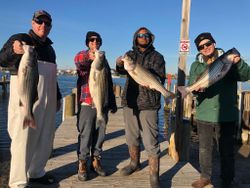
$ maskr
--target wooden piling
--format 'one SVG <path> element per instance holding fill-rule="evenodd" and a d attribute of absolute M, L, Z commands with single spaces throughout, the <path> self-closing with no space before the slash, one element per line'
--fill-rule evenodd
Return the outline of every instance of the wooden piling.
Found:
<path fill-rule="evenodd" d="M 64 97 L 63 102 L 63 114 L 62 119 L 63 121 L 69 117 L 71 117 L 75 115 L 75 106 L 76 94 L 72 93 L 73 94 L 67 95 L 68 96 Z"/>
<path fill-rule="evenodd" d="M 79 109 L 77 108 L 79 108 L 78 105 L 78 99 L 79 101 L 78 97 L 79 97 L 77 93 L 77 88 L 73 88 L 72 91 L 73 94 L 75 94 L 75 113 L 77 113 Z"/>
<path fill-rule="evenodd" d="M 114 85 L 114 91 L 115 97 L 120 97 L 121 95 L 121 86 L 119 85 Z"/>
<path fill-rule="evenodd" d="M 239 105 L 242 107 L 242 111 L 241 114 L 240 119 L 242 119 L 241 125 L 241 129 L 239 130 L 241 133 L 241 137 L 242 143 L 244 143 L 245 144 L 249 142 L 250 134 L 250 93 L 249 91 L 245 91 L 243 92 L 242 93 L 242 98 L 241 102 L 244 104 Z"/>

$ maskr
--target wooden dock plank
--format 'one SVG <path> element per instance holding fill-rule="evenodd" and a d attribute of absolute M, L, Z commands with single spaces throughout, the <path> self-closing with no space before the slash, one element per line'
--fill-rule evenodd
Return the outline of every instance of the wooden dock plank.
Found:
<path fill-rule="evenodd" d="M 149 182 L 148 163 L 146 151 L 142 149 L 141 156 L 142 169 L 139 171 L 127 177 L 120 176 L 119 169 L 128 164 L 129 160 L 128 150 L 126 145 L 122 109 L 119 109 L 116 114 L 110 114 L 106 134 L 106 140 L 103 147 L 102 163 L 104 167 L 108 172 L 108 177 L 99 177 L 92 173 L 89 180 L 85 182 L 80 182 L 77 178 L 77 169 L 78 167 L 76 151 L 77 145 L 77 140 L 76 117 L 66 119 L 59 127 L 56 132 L 54 143 L 54 150 L 53 155 L 47 163 L 46 170 L 54 174 L 59 181 L 59 186 L 64 188 L 79 188 L 77 187 L 95 188 L 99 187 L 106 188 L 129 188 L 133 187 L 140 188 L 146 188 L 150 187 Z M 160 175 L 161 187 L 165 188 L 170 187 L 180 188 L 181 187 L 189 187 L 193 181 L 199 177 L 199 173 L 188 163 L 175 163 L 167 154 L 168 142 L 161 139 L 160 148 L 161 146 Z"/>

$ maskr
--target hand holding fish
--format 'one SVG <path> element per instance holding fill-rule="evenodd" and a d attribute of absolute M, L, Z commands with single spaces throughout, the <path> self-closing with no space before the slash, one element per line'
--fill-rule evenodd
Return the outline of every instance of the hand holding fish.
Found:
<path fill-rule="evenodd" d="M 119 66 L 123 66 L 124 62 L 122 59 L 124 57 L 120 56 L 116 59 L 116 65 Z"/>
<path fill-rule="evenodd" d="M 95 52 L 97 51 L 96 47 L 95 49 L 90 49 L 88 55 L 89 53 L 89 58 L 92 60 L 96 59 L 95 58 Z"/>
<path fill-rule="evenodd" d="M 13 49 L 14 53 L 19 54 L 24 54 L 24 51 L 23 46 L 21 42 L 17 40 L 15 40 L 13 44 Z"/>
<path fill-rule="evenodd" d="M 136 67 L 136 65 L 132 59 L 127 55 L 126 55 L 124 56 L 123 56 L 121 60 L 124 62 L 124 66 L 125 70 L 129 71 L 127 72 L 133 71 Z"/>
<path fill-rule="evenodd" d="M 233 64 L 237 64 L 241 59 L 241 57 L 237 54 L 232 54 L 228 55 L 229 62 L 230 60 Z"/>
<path fill-rule="evenodd" d="M 17 77 L 18 77 L 18 86 L 17 90 L 19 98 L 19 105 L 22 110 L 22 114 L 24 118 L 23 123 L 23 128 L 27 127 L 36 128 L 35 118 L 34 117 L 33 110 L 33 106 L 35 102 L 36 102 L 38 98 L 38 94 L 37 89 L 39 78 L 38 68 L 37 57 L 36 51 L 35 51 L 33 46 L 26 45 L 19 43 L 20 46 L 21 44 L 24 51 L 24 54 L 23 54 L 19 65 Z M 17 42 L 16 45 L 18 44 Z"/>
<path fill-rule="evenodd" d="M 194 90 L 194 91 L 199 92 L 205 92 L 205 89 L 207 88 L 197 88 L 195 89 Z"/>

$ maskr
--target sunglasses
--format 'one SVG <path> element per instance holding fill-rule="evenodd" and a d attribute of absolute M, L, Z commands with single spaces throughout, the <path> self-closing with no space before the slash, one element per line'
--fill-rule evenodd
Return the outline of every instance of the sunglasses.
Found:
<path fill-rule="evenodd" d="M 150 34 L 148 33 L 143 33 L 145 34 L 141 33 L 138 33 L 137 36 L 137 38 L 146 38 L 146 39 L 150 38 Z"/>
<path fill-rule="evenodd" d="M 203 48 L 208 47 L 212 45 L 214 43 L 210 41 L 206 42 L 205 44 L 198 46 L 198 49 L 199 51 L 205 49 Z"/>
<path fill-rule="evenodd" d="M 44 22 L 45 26 L 50 27 L 51 26 L 51 22 L 39 19 L 34 19 L 34 20 L 38 25 L 42 25 Z"/>
<path fill-rule="evenodd" d="M 100 41 L 100 39 L 98 38 L 90 38 L 89 40 L 90 42 L 94 42 L 95 41 L 99 43 Z"/>

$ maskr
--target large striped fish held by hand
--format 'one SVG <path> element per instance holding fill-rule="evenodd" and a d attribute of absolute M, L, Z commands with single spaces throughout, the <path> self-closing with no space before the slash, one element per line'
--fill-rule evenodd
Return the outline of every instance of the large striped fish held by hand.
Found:
<path fill-rule="evenodd" d="M 35 51 L 33 46 L 28 46 L 30 45 L 23 44 L 24 54 L 23 54 L 19 65 L 17 77 L 18 77 L 18 86 L 17 91 L 19 95 L 19 104 L 22 110 L 23 115 L 24 117 L 23 124 L 23 128 L 30 127 L 35 129 L 36 125 L 34 116 L 33 111 L 33 106 L 36 101 L 38 98 L 38 94 L 37 89 L 39 78 L 38 68 L 37 57 L 36 51 Z"/>
<path fill-rule="evenodd" d="M 89 86 L 90 94 L 93 100 L 94 106 L 96 108 L 97 114 L 97 118 L 96 122 L 97 126 L 101 126 L 106 124 L 103 111 L 104 104 L 108 94 L 108 80 L 106 72 L 105 57 L 105 52 L 96 50 L 95 53 L 95 58 L 92 63 L 91 66 L 89 78 Z"/>
<path fill-rule="evenodd" d="M 141 85 L 150 88 L 148 89 L 153 89 L 159 91 L 164 97 L 166 102 L 168 99 L 172 99 L 175 98 L 175 94 L 171 92 L 164 88 L 164 87 L 158 79 L 149 71 L 145 68 L 143 67 L 139 64 L 134 63 L 132 59 L 127 55 L 125 55 L 122 59 L 122 60 L 124 63 L 124 67 L 125 69 L 129 74 L 137 83 Z"/>
<path fill-rule="evenodd" d="M 233 54 L 240 56 L 240 54 L 237 49 L 233 48 L 232 48 L 220 56 L 211 64 L 208 67 L 202 74 L 196 82 L 189 86 L 178 86 L 177 88 L 180 92 L 182 96 L 182 98 L 184 98 L 190 93 L 193 91 L 199 91 L 200 89 L 204 89 L 209 87 L 215 83 L 220 80 L 227 74 L 231 67 L 233 63 L 230 57 Z"/>

